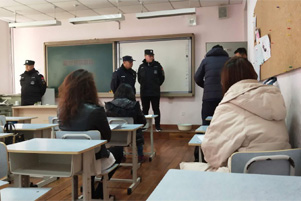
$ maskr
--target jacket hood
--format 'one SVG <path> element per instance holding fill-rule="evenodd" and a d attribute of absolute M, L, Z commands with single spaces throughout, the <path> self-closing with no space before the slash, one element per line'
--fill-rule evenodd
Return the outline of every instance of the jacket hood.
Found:
<path fill-rule="evenodd" d="M 117 98 L 110 102 L 105 103 L 108 104 L 112 104 L 117 107 L 125 109 L 134 109 L 135 107 L 136 101 L 132 101 L 126 98 Z"/>
<path fill-rule="evenodd" d="M 284 120 L 286 115 L 286 110 L 283 98 L 280 91 L 277 87 L 270 85 L 264 85 L 260 83 L 256 80 L 243 80 L 236 83 L 232 86 L 228 90 L 220 104 L 223 104 L 228 102 L 233 104 L 258 116 L 269 121 L 274 120 L 278 121 L 280 120 Z"/>
<path fill-rule="evenodd" d="M 211 49 L 211 50 L 207 52 L 206 57 L 215 56 L 224 56 L 229 57 L 228 53 L 221 48 L 215 48 Z"/>

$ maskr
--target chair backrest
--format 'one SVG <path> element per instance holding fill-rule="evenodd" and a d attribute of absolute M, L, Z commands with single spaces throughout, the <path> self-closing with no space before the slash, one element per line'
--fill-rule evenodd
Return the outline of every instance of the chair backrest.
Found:
<path fill-rule="evenodd" d="M 4 115 L 0 115 L 0 126 L 4 126 L 6 123 L 6 117 Z"/>
<path fill-rule="evenodd" d="M 282 175 L 289 175 L 294 176 L 295 174 L 295 165 L 293 159 L 292 159 L 287 155 L 270 155 L 268 156 L 258 156 L 251 159 L 247 162 L 244 168 L 244 173 L 259 174 Z"/>
<path fill-rule="evenodd" d="M 111 134 L 111 139 L 109 143 L 106 144 L 109 146 L 127 146 L 130 144 L 131 140 L 131 135 L 128 133 L 127 133 L 120 131 L 115 131 L 113 130 Z M 121 124 L 119 125 L 126 124 L 132 124 L 134 123 L 134 119 L 131 117 L 107 117 L 109 124 Z"/>
<path fill-rule="evenodd" d="M 6 145 L 4 143 L 0 142 L 0 180 L 6 179 L 8 175 L 9 171 L 8 154 Z"/>
<path fill-rule="evenodd" d="M 301 176 L 301 148 L 296 148 L 298 149 L 277 150 L 273 151 L 253 152 L 237 152 L 233 154 L 232 155 L 229 159 L 229 163 L 228 165 L 231 173 L 244 173 L 245 167 L 248 162 L 252 159 L 254 160 L 254 158 L 259 156 L 268 158 L 277 155 L 277 156 L 282 155 L 288 156 L 294 163 L 295 171 L 295 175 L 297 176 Z M 280 169 L 281 167 L 285 169 L 286 168 L 287 170 L 288 164 L 287 159 L 283 159 L 281 162 L 281 160 L 277 160 L 273 162 L 268 161 L 264 162 L 262 161 L 257 163 L 256 165 L 256 169 L 259 168 L 259 170 L 263 171 L 264 170 L 260 166 L 268 165 L 272 168 L 267 168 L 269 172 L 279 172 L 278 168 Z M 255 171 L 249 168 L 248 172 L 249 171 Z M 275 163 L 274 165 L 278 167 L 274 167 L 273 168 L 273 163 Z M 284 171 L 283 169 L 281 170 Z"/>
<path fill-rule="evenodd" d="M 129 124 L 133 124 L 134 122 L 133 118 L 131 117 L 107 117 L 109 124 L 125 124 L 123 123 Z"/>
<path fill-rule="evenodd" d="M 58 117 L 54 116 L 49 116 L 48 118 L 48 122 L 51 124 L 58 124 Z M 53 131 L 58 131 L 59 130 L 59 126 L 55 126 L 54 128 L 53 126 Z"/>
<path fill-rule="evenodd" d="M 101 135 L 99 131 L 97 130 L 91 130 L 89 131 L 56 131 L 56 138 L 61 139 L 80 139 L 95 140 L 99 140 L 101 139 Z M 95 149 L 95 151 L 96 153 L 100 151 L 100 147 L 99 147 Z"/>

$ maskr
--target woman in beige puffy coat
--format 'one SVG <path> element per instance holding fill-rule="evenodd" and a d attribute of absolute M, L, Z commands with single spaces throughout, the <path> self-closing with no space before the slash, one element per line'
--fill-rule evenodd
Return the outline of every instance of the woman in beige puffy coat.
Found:
<path fill-rule="evenodd" d="M 289 138 L 285 123 L 286 110 L 283 98 L 278 88 L 274 86 L 261 84 L 257 80 L 257 76 L 251 63 L 246 59 L 238 57 L 234 57 L 227 62 L 223 68 L 221 76 L 221 81 L 224 93 L 224 97 L 216 109 L 209 127 L 206 132 L 202 145 L 202 149 L 205 159 L 208 164 L 200 163 L 180 163 L 181 169 L 196 169 L 205 171 L 228 171 L 220 167 L 226 167 L 228 158 L 235 152 L 250 151 L 264 151 L 286 149 L 290 148 Z"/>

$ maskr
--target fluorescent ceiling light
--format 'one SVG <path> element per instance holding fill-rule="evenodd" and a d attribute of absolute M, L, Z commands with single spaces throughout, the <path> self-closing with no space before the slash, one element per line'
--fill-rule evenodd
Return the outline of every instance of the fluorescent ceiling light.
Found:
<path fill-rule="evenodd" d="M 124 20 L 124 18 L 123 14 L 111 14 L 109 15 L 104 15 L 94 16 L 84 17 L 70 18 L 69 21 L 70 23 L 75 24 L 93 23 L 98 22 L 111 21 L 115 21 Z"/>
<path fill-rule="evenodd" d="M 173 16 L 181 15 L 194 14 L 196 13 L 196 9 L 194 8 L 187 8 L 183 9 L 167 10 L 160 11 L 148 12 L 140 13 L 136 13 L 136 17 L 139 19 L 150 18 L 162 17 Z"/>
<path fill-rule="evenodd" d="M 14 28 L 33 27 L 37 27 L 48 26 L 52 26 L 61 25 L 61 22 L 56 20 L 48 20 L 46 21 L 36 21 L 20 23 L 9 23 L 9 27 Z"/>

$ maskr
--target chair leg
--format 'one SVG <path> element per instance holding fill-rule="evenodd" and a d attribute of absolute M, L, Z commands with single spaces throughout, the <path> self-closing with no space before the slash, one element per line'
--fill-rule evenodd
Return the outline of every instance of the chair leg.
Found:
<path fill-rule="evenodd" d="M 102 180 L 103 184 L 103 200 L 109 200 L 108 184 L 109 178 L 108 179 L 108 174 L 104 174 L 106 175 L 103 175 L 103 182 Z"/>
<path fill-rule="evenodd" d="M 78 198 L 78 177 L 79 176 L 75 175 L 72 177 L 72 200 L 77 200 Z"/>

